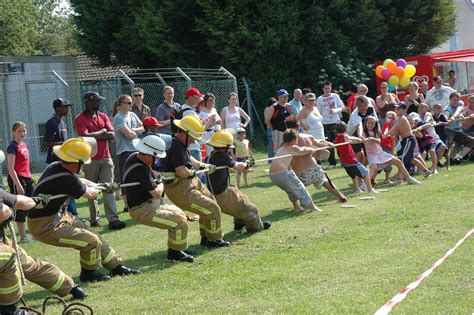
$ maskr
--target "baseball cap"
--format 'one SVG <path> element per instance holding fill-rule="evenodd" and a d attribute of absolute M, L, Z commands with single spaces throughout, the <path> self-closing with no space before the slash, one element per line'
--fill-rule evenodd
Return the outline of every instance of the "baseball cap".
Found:
<path fill-rule="evenodd" d="M 162 125 L 158 123 L 157 119 L 153 117 L 149 116 L 150 117 L 146 117 L 143 121 L 143 126 L 153 126 L 162 127 Z"/>
<path fill-rule="evenodd" d="M 53 108 L 57 108 L 63 106 L 71 106 L 73 105 L 68 102 L 68 101 L 61 98 L 60 98 L 53 100 Z"/>
<path fill-rule="evenodd" d="M 313 93 L 307 93 L 306 96 L 306 100 L 315 100 L 316 98 L 315 94 Z"/>
<path fill-rule="evenodd" d="M 287 96 L 289 94 L 285 89 L 281 89 L 277 91 L 277 95 L 278 97 L 281 96 Z"/>
<path fill-rule="evenodd" d="M 407 107 L 405 103 L 403 102 L 399 102 L 397 105 L 396 103 L 394 107 L 397 108 L 403 109 L 407 109 Z"/>
<path fill-rule="evenodd" d="M 408 117 L 409 119 L 416 120 L 420 120 L 420 117 L 418 113 L 414 112 L 413 112 L 409 114 Z"/>
<path fill-rule="evenodd" d="M 100 96 L 99 93 L 98 93 L 94 91 L 89 91 L 84 94 L 83 99 L 84 101 L 91 100 L 99 101 L 101 100 L 105 100 L 105 97 Z"/>
<path fill-rule="evenodd" d="M 240 127 L 236 129 L 236 132 L 237 134 L 242 133 L 246 133 L 246 132 L 245 128 Z"/>
<path fill-rule="evenodd" d="M 185 96 L 187 97 L 194 96 L 192 97 L 197 97 L 199 98 L 205 96 L 195 87 L 191 87 L 185 92 Z"/>

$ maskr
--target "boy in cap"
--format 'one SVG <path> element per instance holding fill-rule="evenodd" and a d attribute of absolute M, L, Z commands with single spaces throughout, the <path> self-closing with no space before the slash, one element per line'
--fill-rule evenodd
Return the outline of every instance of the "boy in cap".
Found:
<path fill-rule="evenodd" d="M 245 226 L 249 232 L 255 232 L 270 228 L 271 223 L 267 221 L 262 222 L 256 206 L 236 187 L 230 185 L 230 178 L 229 167 L 239 172 L 242 172 L 250 167 L 253 163 L 249 160 L 241 161 L 237 161 L 233 159 L 229 152 L 233 142 L 233 136 L 227 130 L 218 130 L 211 138 L 208 143 L 214 148 L 207 160 L 207 162 L 218 167 L 227 167 L 222 169 L 217 170 L 211 174 L 207 174 L 207 186 L 214 196 L 222 212 L 234 217 L 234 230 L 240 230 Z"/>
<path fill-rule="evenodd" d="M 285 89 L 281 89 L 276 92 L 278 101 L 265 112 L 265 123 L 268 128 L 272 129 L 272 139 L 275 152 L 280 146 L 283 141 L 283 134 L 286 129 L 285 122 L 286 118 L 291 115 L 291 105 L 287 104 L 288 98 L 288 93 Z"/>
<path fill-rule="evenodd" d="M 69 107 L 72 106 L 68 101 L 61 98 L 54 100 L 53 103 L 54 115 L 46 122 L 45 129 L 45 133 L 43 141 L 44 145 L 48 147 L 46 163 L 49 164 L 55 161 L 59 160 L 56 155 L 54 155 L 52 151 L 52 147 L 56 145 L 60 145 L 68 139 L 67 128 L 66 122 L 63 118 L 67 115 L 69 111 Z"/>

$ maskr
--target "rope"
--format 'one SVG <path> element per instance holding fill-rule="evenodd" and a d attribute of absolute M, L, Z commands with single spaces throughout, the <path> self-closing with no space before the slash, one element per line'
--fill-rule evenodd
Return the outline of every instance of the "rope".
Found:
<path fill-rule="evenodd" d="M 11 222 L 8 222 L 8 226 L 12 239 L 13 246 L 15 250 L 17 255 L 16 256 L 18 268 L 20 272 L 21 278 L 21 283 L 24 288 L 25 284 L 25 277 L 22 266 L 21 261 L 21 252 L 18 245 L 16 236 L 14 228 Z"/>
<path fill-rule="evenodd" d="M 43 302 L 42 309 L 42 313 L 26 306 L 17 308 L 20 310 L 26 310 L 26 311 L 41 315 L 45 315 L 48 304 L 51 300 L 59 301 L 63 306 L 63 310 L 61 314 L 66 315 L 74 314 L 78 313 L 83 315 L 88 314 L 84 310 L 85 308 L 90 315 L 94 315 L 93 308 L 83 303 L 77 302 L 70 303 L 69 305 L 61 298 L 57 296 L 48 296 Z"/>

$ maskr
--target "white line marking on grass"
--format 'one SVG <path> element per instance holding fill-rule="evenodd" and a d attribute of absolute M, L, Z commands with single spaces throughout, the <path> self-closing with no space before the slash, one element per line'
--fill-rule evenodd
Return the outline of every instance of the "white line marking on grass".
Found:
<path fill-rule="evenodd" d="M 437 260 L 432 267 L 424 272 L 420 275 L 411 283 L 390 300 L 383 306 L 378 309 L 375 313 L 375 315 L 382 315 L 387 314 L 401 302 L 424 280 L 433 273 L 435 269 L 443 263 L 445 259 L 451 255 L 464 241 L 474 233 L 474 228 L 467 232 L 465 236 L 460 240 L 450 249 L 444 254 L 444 256 Z"/>

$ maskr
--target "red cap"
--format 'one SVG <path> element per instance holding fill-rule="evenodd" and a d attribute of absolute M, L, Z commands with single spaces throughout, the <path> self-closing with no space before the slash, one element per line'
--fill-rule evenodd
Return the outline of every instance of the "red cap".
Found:
<path fill-rule="evenodd" d="M 197 97 L 199 98 L 204 96 L 204 95 L 200 93 L 200 92 L 197 88 L 193 87 L 191 87 L 185 92 L 185 96 L 187 97 L 194 96 L 192 97 Z"/>
<path fill-rule="evenodd" d="M 149 116 L 150 117 L 146 117 L 143 121 L 143 126 L 153 126 L 162 127 L 162 125 L 158 123 L 157 119 L 153 117 Z"/>

